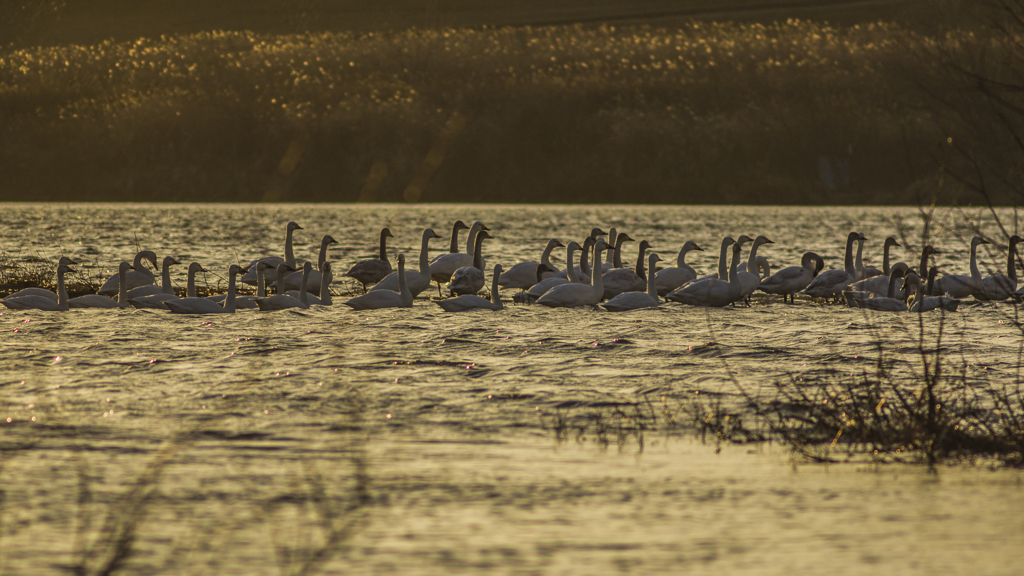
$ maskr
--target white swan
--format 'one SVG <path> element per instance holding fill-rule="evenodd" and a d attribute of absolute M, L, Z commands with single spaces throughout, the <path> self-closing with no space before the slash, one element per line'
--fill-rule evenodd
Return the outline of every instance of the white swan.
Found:
<path fill-rule="evenodd" d="M 898 296 L 897 292 L 903 293 L 901 288 L 898 292 L 895 284 L 904 278 L 905 267 L 896 266 L 892 268 L 886 278 L 887 284 L 886 296 L 878 296 L 872 292 L 855 291 L 850 289 L 844 290 L 843 295 L 847 302 L 848 306 L 879 311 L 907 311 L 908 307 L 904 299 Z"/>
<path fill-rule="evenodd" d="M 552 276 L 543 280 L 538 282 L 527 291 L 526 294 L 530 301 L 534 301 L 542 296 L 549 290 L 556 286 L 572 282 L 579 283 L 580 281 L 574 265 L 574 252 L 582 249 L 576 241 L 570 241 L 566 248 L 567 277 Z"/>
<path fill-rule="evenodd" d="M 284 257 L 276 256 L 269 256 L 252 260 L 246 267 L 247 272 L 243 273 L 240 279 L 241 282 L 252 285 L 257 283 L 256 271 L 256 267 L 259 262 L 263 262 L 267 263 L 269 267 L 266 272 L 266 282 L 271 283 L 276 282 L 276 266 L 281 263 L 287 263 L 293 271 L 296 267 L 293 249 L 293 234 L 295 230 L 302 230 L 303 228 L 294 221 L 289 221 L 286 226 L 286 234 L 284 252 Z"/>
<path fill-rule="evenodd" d="M 901 247 L 894 237 L 890 236 L 886 238 L 883 249 L 883 262 L 881 270 L 873 267 L 865 267 L 863 270 L 863 278 L 865 279 L 880 276 L 884 277 L 886 282 L 891 271 L 890 262 L 890 249 L 893 247 Z M 901 292 L 902 290 L 897 291 Z"/>
<path fill-rule="evenodd" d="M 297 295 L 293 296 L 286 293 L 278 287 L 275 295 L 264 298 L 259 298 L 255 299 L 256 304 L 260 311 L 276 311 L 294 308 L 308 308 L 306 297 L 307 292 L 306 287 L 307 283 L 305 279 L 312 271 L 312 264 L 305 261 L 302 272 L 304 277 L 300 282 L 300 287 Z M 285 265 L 283 264 L 278 266 L 279 272 L 279 278 Z"/>
<path fill-rule="evenodd" d="M 644 260 L 646 256 L 646 252 L 650 247 L 648 240 L 642 240 L 639 245 L 639 254 L 636 261 L 635 269 L 615 268 L 603 274 L 604 295 L 602 299 L 609 299 L 626 292 L 643 292 L 647 287 L 646 274 L 644 270 Z M 616 263 L 621 264 L 621 261 Z"/>
<path fill-rule="evenodd" d="M 71 308 L 100 308 L 105 309 L 122 308 L 126 308 L 130 306 L 127 301 L 127 278 L 128 274 L 132 269 L 132 265 L 127 262 L 122 261 L 119 265 L 119 270 L 118 274 L 119 282 L 118 296 L 116 300 L 107 296 L 98 294 L 90 294 L 71 299 L 67 302 Z"/>
<path fill-rule="evenodd" d="M 621 293 L 602 305 L 605 309 L 612 312 L 618 312 L 659 306 L 661 302 L 658 295 L 657 290 L 655 267 L 656 262 L 660 261 L 660 257 L 653 252 L 648 258 L 647 283 L 647 292 L 636 291 Z"/>
<path fill-rule="evenodd" d="M 129 301 L 149 295 L 160 294 L 169 294 L 173 296 L 174 292 L 170 277 L 170 265 L 180 265 L 180 262 L 171 256 L 167 256 L 162 260 L 161 273 L 161 285 L 159 286 L 152 284 L 129 289 L 126 296 Z"/>
<path fill-rule="evenodd" d="M 693 241 L 687 241 L 682 247 L 677 256 L 677 267 L 665 268 L 656 273 L 656 282 L 658 294 L 662 297 L 687 282 L 694 280 L 697 276 L 696 272 L 692 267 L 685 263 L 685 258 L 688 253 L 692 251 L 704 251 Z"/>
<path fill-rule="evenodd" d="M 483 271 L 485 263 L 482 253 L 482 241 L 493 237 L 487 231 L 482 230 L 476 236 L 474 251 L 474 262 L 472 266 L 462 267 L 455 271 L 446 287 L 451 294 L 459 295 L 466 294 L 475 294 L 483 288 L 485 281 Z"/>
<path fill-rule="evenodd" d="M 980 289 L 973 294 L 976 299 L 986 301 L 1002 301 L 1011 297 L 1016 289 L 1018 281 L 1016 271 L 1016 246 L 1023 240 L 1019 235 L 1013 235 L 1009 240 L 1008 248 L 1007 271 L 1006 275 L 1000 274 L 991 275 L 982 279 Z"/>
<path fill-rule="evenodd" d="M 36 287 L 27 287 L 9 295 L 5 298 L 19 298 L 27 296 L 41 296 L 49 299 L 54 302 L 58 301 L 59 297 L 58 293 L 47 289 Z M 73 265 L 77 265 L 77 262 L 73 261 L 67 256 L 61 256 L 57 263 L 56 270 L 63 266 L 68 267 L 67 270 L 74 272 L 69 266 Z"/>
<path fill-rule="evenodd" d="M 764 244 L 775 243 L 763 235 L 759 235 L 754 241 L 750 250 L 748 260 L 744 270 L 737 269 L 737 279 L 740 284 L 740 297 L 749 307 L 750 303 L 749 298 L 761 283 L 762 279 L 758 273 L 758 267 L 757 252 L 759 247 Z"/>
<path fill-rule="evenodd" d="M 853 251 L 853 243 L 864 240 L 864 235 L 857 232 L 851 232 L 848 236 L 844 260 L 845 267 L 841 270 L 835 269 L 818 274 L 802 293 L 811 297 L 824 298 L 838 298 L 848 285 L 857 279 L 857 270 L 854 264 Z"/>
<path fill-rule="evenodd" d="M 440 284 L 449 282 L 457 269 L 474 265 L 474 251 L 477 236 L 481 231 L 486 232 L 490 229 L 479 221 L 475 221 L 469 230 L 466 245 L 466 252 L 458 252 L 439 255 L 430 262 L 430 271 L 432 280 L 438 283 L 438 290 L 440 296 Z"/>
<path fill-rule="evenodd" d="M 318 254 L 318 258 L 316 268 L 312 270 L 308 277 L 306 287 L 308 292 L 319 296 L 322 274 L 322 269 L 324 264 L 328 258 L 328 250 L 330 245 L 339 243 L 330 235 L 326 235 L 322 238 Z M 287 275 L 284 282 L 284 291 L 299 290 L 299 285 L 304 275 L 304 271 L 296 271 Z"/>
<path fill-rule="evenodd" d="M 958 310 L 961 300 L 945 296 L 926 296 L 930 290 L 923 288 L 921 279 L 915 272 L 910 272 L 904 278 L 903 291 L 910 295 L 908 302 L 910 312 L 925 312 L 941 308 L 946 311 L 952 312 Z M 928 283 L 931 288 L 938 271 L 937 267 L 932 267 L 929 271 Z"/>
<path fill-rule="evenodd" d="M 893 296 L 888 296 L 889 276 L 894 270 L 900 270 L 901 274 L 905 274 L 910 270 L 905 263 L 899 262 L 890 267 L 890 271 L 885 276 L 880 275 L 869 277 L 863 280 L 851 283 L 844 292 L 860 292 L 869 293 L 879 296 L 893 297 L 904 300 L 906 295 L 901 288 L 896 290 Z"/>
<path fill-rule="evenodd" d="M 386 251 L 386 239 L 390 237 L 394 237 L 388 227 L 381 230 L 379 238 L 379 257 L 363 260 L 355 264 L 346 272 L 345 276 L 352 277 L 361 283 L 365 293 L 367 290 L 367 286 L 371 284 L 375 284 L 392 272 L 391 264 Z"/>
<path fill-rule="evenodd" d="M 135 298 L 130 298 L 129 302 L 133 307 L 138 308 L 158 309 L 169 310 L 166 304 L 167 300 L 176 300 L 181 298 L 172 292 L 171 294 L 163 293 L 156 294 Z M 187 278 L 186 297 L 196 297 L 195 277 L 198 272 L 207 272 L 198 262 L 192 262 L 187 271 Z M 259 265 L 266 266 L 262 261 Z"/>
<path fill-rule="evenodd" d="M 727 281 L 717 278 L 708 278 L 692 281 L 682 286 L 668 295 L 667 299 L 691 305 L 713 307 L 723 307 L 740 300 L 740 284 L 737 277 L 737 269 L 742 245 L 738 242 L 732 248 L 733 254 Z"/>
<path fill-rule="evenodd" d="M 65 273 L 75 271 L 64 263 L 59 263 L 56 273 L 57 279 L 57 301 L 51 300 L 49 296 L 38 294 L 24 294 L 20 296 L 9 296 L 1 301 L 8 309 L 22 310 L 65 311 L 69 311 L 68 296 L 65 288 L 64 277 Z"/>
<path fill-rule="evenodd" d="M 244 274 L 247 270 L 234 264 L 229 267 L 228 276 L 228 290 L 227 295 L 222 305 L 205 298 L 199 298 L 189 297 L 165 301 L 172 314 L 210 314 L 235 313 L 235 297 L 236 277 L 240 272 Z"/>
<path fill-rule="evenodd" d="M 428 288 L 432 278 L 428 258 L 429 250 L 428 246 L 429 240 L 442 237 L 435 233 L 433 229 L 428 228 L 423 231 L 421 239 L 421 248 L 419 256 L 419 271 L 406 271 L 405 276 L 407 285 L 414 298 Z M 381 290 L 399 291 L 398 274 L 393 272 L 376 284 L 370 291 Z"/>
<path fill-rule="evenodd" d="M 504 308 L 500 298 L 499 289 L 499 278 L 502 272 L 502 268 L 500 264 L 495 264 L 492 274 L 492 281 L 490 301 L 474 294 L 463 295 L 458 297 L 435 301 L 435 303 L 448 312 L 460 312 L 479 309 L 500 310 Z"/>
<path fill-rule="evenodd" d="M 149 250 L 142 250 L 135 255 L 131 270 L 128 273 L 125 278 L 126 291 L 137 287 L 155 284 L 155 276 L 153 272 L 143 266 L 144 260 L 149 260 L 152 264 L 155 270 L 158 266 L 155 253 Z M 118 294 L 120 285 L 120 277 L 119 273 L 115 273 L 107 279 L 97 292 L 97 294 L 108 296 L 113 296 Z M 73 303 L 71 307 L 75 307 Z"/>
<path fill-rule="evenodd" d="M 824 260 L 814 252 L 807 252 L 802 256 L 801 266 L 791 266 L 780 270 L 760 283 L 757 289 L 770 294 L 783 295 L 784 304 L 787 300 L 787 295 L 795 304 L 795 294 L 805 289 L 816 276 L 824 267 Z"/>
<path fill-rule="evenodd" d="M 969 267 L 971 275 L 945 275 L 937 280 L 933 287 L 931 295 L 943 295 L 947 294 L 951 297 L 957 299 L 963 299 L 972 295 L 981 288 L 982 278 L 977 262 L 977 245 L 986 244 L 989 242 L 975 235 L 971 242 Z"/>
<path fill-rule="evenodd" d="M 558 239 L 552 238 L 548 242 L 542 254 L 540 262 L 528 261 L 517 263 L 508 270 L 504 272 L 498 280 L 499 286 L 502 288 L 518 289 L 527 290 L 538 282 L 539 277 L 537 273 L 538 265 L 543 264 L 548 268 L 554 270 L 550 262 L 550 254 L 555 247 L 565 247 Z"/>
<path fill-rule="evenodd" d="M 562 307 L 595 306 L 600 302 L 604 294 L 603 275 L 595 272 L 592 276 L 590 284 L 572 283 L 561 284 L 550 289 L 538 299 L 536 303 L 551 307 Z M 598 238 L 594 244 L 594 263 L 600 263 L 600 252 L 609 247 L 603 238 Z"/>
<path fill-rule="evenodd" d="M 397 258 L 398 266 L 398 273 L 400 292 L 382 290 L 368 293 L 346 301 L 345 304 L 357 310 L 379 309 L 400 307 L 411 308 L 413 303 L 413 297 L 406 284 L 404 267 L 405 259 L 403 254 L 399 254 Z"/>

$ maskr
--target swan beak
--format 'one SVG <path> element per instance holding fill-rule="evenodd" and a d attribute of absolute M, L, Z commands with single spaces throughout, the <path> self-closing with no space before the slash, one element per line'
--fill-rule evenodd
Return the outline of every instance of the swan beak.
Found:
<path fill-rule="evenodd" d="M 766 238 L 765 243 L 775 243 L 775 242 L 769 239 L 767 239 Z"/>
<path fill-rule="evenodd" d="M 172 257 L 171 263 L 175 265 L 180 265 L 181 263 L 176 259 Z"/>
<path fill-rule="evenodd" d="M 553 246 L 557 247 L 561 247 L 564 248 L 565 246 L 559 241 Z"/>
<path fill-rule="evenodd" d="M 250 267 L 246 266 L 247 267 L 239 267 L 239 272 L 243 274 L 247 273 L 248 272 Z M 206 271 L 204 270 L 203 270 L 204 272 Z"/>
<path fill-rule="evenodd" d="M 328 239 L 328 244 L 338 244 L 339 242 L 332 237 Z"/>
<path fill-rule="evenodd" d="M 693 249 L 699 251 L 703 251 L 705 250 L 701 247 L 695 244 Z"/>

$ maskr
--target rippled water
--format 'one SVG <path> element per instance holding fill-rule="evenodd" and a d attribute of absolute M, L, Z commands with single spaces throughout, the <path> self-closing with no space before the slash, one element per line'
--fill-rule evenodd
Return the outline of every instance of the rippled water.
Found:
<path fill-rule="evenodd" d="M 909 317 L 757 299 L 752 307 L 707 311 L 674 304 L 627 314 L 508 305 L 505 311 L 448 315 L 424 299 L 409 309 L 357 313 L 345 307 L 203 318 L 140 310 L 55 313 L 3 311 L 0 316 L 4 434 L 0 559 L 7 573 L 60 572 L 95 535 L 108 511 L 133 509 L 117 500 L 173 440 L 174 449 L 150 495 L 129 567 L 139 572 L 280 574 L 298 569 L 306 552 L 358 515 L 343 512 L 358 492 L 353 479 L 362 471 L 371 504 L 343 540 L 348 546 L 312 571 L 327 573 L 582 573 L 710 571 L 732 573 L 1018 573 L 1024 499 L 1021 472 L 952 467 L 932 476 L 915 466 L 849 464 L 824 467 L 793 463 L 778 446 L 707 446 L 685 434 L 648 433 L 642 452 L 634 440 L 604 448 L 590 434 L 558 444 L 551 426 L 566 407 L 627 406 L 647 398 L 686 398 L 697 392 L 732 400 L 738 389 L 766 395 L 777 378 L 872 369 L 879 341 L 889 354 L 914 359 L 918 326 Z M 89 274 L 108 274 L 140 246 L 224 271 L 231 262 L 281 252 L 286 221 L 297 220 L 296 256 L 313 259 L 323 233 L 340 240 L 330 257 L 341 268 L 374 253 L 377 231 L 386 224 L 396 233 L 392 249 L 414 256 L 425 225 L 446 237 L 453 219 L 482 220 L 494 229 L 484 249 L 490 264 L 536 259 L 549 236 L 580 240 L 593 225 L 614 226 L 650 243 L 668 261 L 689 238 L 708 249 L 687 259 L 699 270 L 714 270 L 721 235 L 766 234 L 777 243 L 761 249 L 776 268 L 797 263 L 803 251 L 814 248 L 832 268 L 841 264 L 845 234 L 855 228 L 870 238 L 866 260 L 879 265 L 881 243 L 903 217 L 914 250 L 920 249 L 920 220 L 913 209 L 318 205 L 229 206 L 4 204 L 0 249 L 18 256 L 73 256 Z M 947 338 L 980 378 L 1015 383 L 1020 338 L 993 306 L 970 303 L 947 319 Z M 942 213 L 931 230 L 941 266 L 961 273 L 967 266 L 959 215 Z M 924 329 L 933 335 L 939 317 L 927 316 Z M 893 255 L 912 264 L 918 259 L 909 250 Z M 348 294 L 355 286 L 338 282 L 336 292 Z"/>

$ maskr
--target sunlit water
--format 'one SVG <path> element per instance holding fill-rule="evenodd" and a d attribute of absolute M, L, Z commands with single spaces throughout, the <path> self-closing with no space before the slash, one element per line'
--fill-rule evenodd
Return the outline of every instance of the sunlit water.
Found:
<path fill-rule="evenodd" d="M 912 371 L 918 336 L 916 317 L 755 298 L 753 306 L 706 311 L 674 304 L 627 314 L 510 305 L 504 311 L 448 315 L 425 299 L 408 309 L 356 313 L 346 307 L 211 317 L 181 316 L 142 310 L 53 313 L 2 311 L 0 344 L 3 438 L 0 565 L 12 574 L 58 573 L 75 561 L 74 550 L 88 549 L 110 509 L 129 516 L 117 499 L 157 460 L 162 441 L 179 438 L 145 509 L 128 567 L 140 572 L 288 574 L 336 528 L 355 517 L 342 511 L 354 499 L 353 472 L 364 470 L 370 499 L 365 516 L 312 573 L 651 573 L 1019 573 L 1019 545 L 1024 539 L 1024 488 L 1020 472 L 957 465 L 930 476 L 923 467 L 859 463 L 825 466 L 794 462 L 781 446 L 707 446 L 685 431 L 654 431 L 603 447 L 592 432 L 555 442 L 555 416 L 643 402 L 683 402 L 699 393 L 733 402 L 741 389 L 769 398 L 775 381 L 872 369 L 880 346 Z M 720 237 L 765 234 L 777 243 L 761 248 L 775 268 L 798 263 L 805 249 L 820 252 L 830 268 L 840 266 L 845 237 L 852 228 L 868 235 L 867 262 L 880 265 L 880 245 L 902 216 L 914 251 L 920 248 L 921 221 L 914 209 L 306 205 L 232 206 L 3 205 L 0 249 L 20 257 L 71 255 L 87 273 L 108 275 L 139 246 L 223 272 L 230 263 L 282 251 L 285 223 L 297 220 L 296 256 L 313 260 L 323 233 L 340 240 L 330 255 L 340 269 L 374 253 L 379 227 L 389 225 L 396 235 L 391 247 L 415 259 L 423 226 L 447 237 L 453 219 L 487 222 L 496 237 L 483 245 L 490 265 L 537 258 L 548 237 L 580 240 L 595 225 L 626 231 L 671 262 L 682 243 L 691 238 L 707 249 L 687 259 L 699 270 L 715 270 Z M 967 364 L 971 378 L 1015 383 L 1021 338 L 1002 316 L 1013 308 L 970 303 L 946 318 L 946 342 Z M 931 233 L 942 267 L 966 274 L 966 245 L 957 214 L 940 213 Z M 934 338 L 939 316 L 925 317 L 926 338 Z M 340 301 L 356 287 L 342 280 L 334 285 Z M 916 265 L 914 252 L 896 249 L 894 258 Z M 982 259 L 995 270 L 1006 260 L 994 252 Z M 624 258 L 633 263 L 636 243 L 630 243 Z M 447 240 L 436 240 L 433 252 L 447 250 Z"/>

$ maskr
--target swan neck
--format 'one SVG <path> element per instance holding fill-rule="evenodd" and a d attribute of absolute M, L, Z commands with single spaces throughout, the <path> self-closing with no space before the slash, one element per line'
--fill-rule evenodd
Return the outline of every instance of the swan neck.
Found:
<path fill-rule="evenodd" d="M 228 280 L 228 290 L 226 298 L 223 305 L 224 309 L 230 312 L 235 312 L 235 291 L 236 273 L 230 273 Z M 277 283 L 280 287 L 281 282 Z"/>
<path fill-rule="evenodd" d="M 453 224 L 450 241 L 449 253 L 458 253 L 458 233 L 459 229 Z"/>
<path fill-rule="evenodd" d="M 57 275 L 57 285 L 58 307 L 61 310 L 68 310 L 69 306 L 68 301 L 68 295 L 65 288 L 64 271 L 58 268 Z"/>
<path fill-rule="evenodd" d="M 501 303 L 499 292 L 499 286 L 498 282 L 499 278 L 499 274 L 495 270 L 492 275 L 491 298 L 491 302 L 496 305 L 500 305 Z"/>
<path fill-rule="evenodd" d="M 1017 281 L 1016 269 L 1015 264 L 1015 245 L 1011 242 L 1008 248 L 1007 273 L 1006 275 L 1015 282 Z"/>
<path fill-rule="evenodd" d="M 173 288 L 171 284 L 170 273 L 170 263 L 165 263 L 162 268 L 161 281 L 161 288 L 163 293 L 169 294 L 173 294 Z"/>
<path fill-rule="evenodd" d="M 599 266 L 595 266 L 595 268 L 591 274 L 591 286 L 596 290 L 594 291 L 602 296 L 604 292 L 603 281 L 603 275 Z M 600 262 L 600 256 L 601 248 L 595 243 L 594 250 L 594 262 Z"/>
<path fill-rule="evenodd" d="M 856 275 L 858 278 L 862 276 L 864 268 L 862 257 L 864 242 L 859 240 L 855 260 L 855 265 Z"/>
<path fill-rule="evenodd" d="M 619 235 L 614 227 L 609 229 L 609 242 L 614 246 L 614 250 L 607 251 L 605 261 L 615 267 L 621 267 L 621 265 L 615 265 L 616 259 L 619 253 L 618 250 L 621 246 L 623 242 L 625 234 Z M 619 240 L 621 236 L 623 240 Z"/>
<path fill-rule="evenodd" d="M 424 233 L 421 244 L 421 249 L 419 257 L 419 270 L 421 274 L 430 275 L 430 268 L 428 256 L 428 249 L 429 237 Z"/>
<path fill-rule="evenodd" d="M 575 248 L 571 246 L 567 248 L 567 279 L 573 283 L 578 283 L 580 282 L 575 270 L 575 263 L 574 256 Z"/>
<path fill-rule="evenodd" d="M 856 240 L 856 236 L 852 235 L 848 237 L 844 259 L 844 266 L 846 273 L 852 277 L 856 277 L 856 270 L 854 266 L 853 255 L 853 245 Z"/>
<path fill-rule="evenodd" d="M 386 248 L 387 237 L 386 232 L 382 230 L 379 241 L 379 259 L 389 264 L 390 266 L 390 262 L 388 259 Z M 294 264 L 291 265 L 294 267 Z"/>
<path fill-rule="evenodd" d="M 616 268 L 622 268 L 623 266 L 621 255 L 621 250 L 623 242 L 617 239 L 614 249 L 609 252 L 609 256 L 611 256 L 613 265 Z M 620 235 L 620 239 L 623 235 Z"/>
<path fill-rule="evenodd" d="M 682 248 L 679 252 L 677 258 L 677 267 L 682 268 L 686 266 L 685 259 L 687 252 L 686 248 Z"/>
<path fill-rule="evenodd" d="M 196 297 L 196 293 L 195 280 L 196 270 L 189 270 L 187 275 L 187 279 L 186 296 L 192 298 Z M 261 271 L 258 277 L 260 280 L 260 287 L 263 287 L 264 283 L 262 273 Z M 264 293 L 265 296 L 265 290 Z"/>
<path fill-rule="evenodd" d="M 656 300 L 658 299 L 657 288 L 656 284 L 655 263 L 653 259 L 648 263 L 647 278 L 647 293 Z"/>
<path fill-rule="evenodd" d="M 719 279 L 727 279 L 729 274 L 728 263 L 728 250 L 729 244 L 723 241 L 720 252 L 719 267 Z"/>
<path fill-rule="evenodd" d="M 981 274 L 977 264 L 977 260 L 976 255 L 978 243 L 976 242 L 972 242 L 970 254 L 970 270 L 972 279 L 977 286 L 981 281 Z"/>
<path fill-rule="evenodd" d="M 329 243 L 327 239 L 322 240 L 322 241 L 318 257 L 317 268 L 318 270 L 322 270 L 323 266 L 327 259 L 327 254 Z"/>
<path fill-rule="evenodd" d="M 548 245 L 542 254 L 541 263 L 548 267 L 552 267 L 550 263 L 550 255 L 555 247 L 555 241 L 550 241 Z"/>
<path fill-rule="evenodd" d="M 740 256 L 740 250 L 734 248 L 733 252 L 733 256 L 731 262 L 729 270 L 728 281 L 731 284 L 736 283 L 738 279 L 738 267 Z"/>
<path fill-rule="evenodd" d="M 398 268 L 399 294 L 405 299 L 411 300 L 412 298 L 411 293 L 408 287 L 403 262 L 399 260 Z"/>
<path fill-rule="evenodd" d="M 323 270 L 322 272 L 320 288 L 320 300 L 322 305 L 328 306 L 332 305 L 332 301 L 329 287 L 331 280 L 331 272 L 328 270 Z"/>
<path fill-rule="evenodd" d="M 473 267 L 483 271 L 482 243 L 485 238 L 480 234 L 478 233 L 474 248 L 473 259 Z"/>
<path fill-rule="evenodd" d="M 295 266 L 295 262 L 293 250 L 293 230 L 290 226 L 286 231 L 285 248 L 285 262 L 290 266 L 294 268 Z"/>
<path fill-rule="evenodd" d="M 467 238 L 466 249 L 465 253 L 472 256 L 475 244 L 476 235 L 480 232 L 481 228 L 479 223 L 474 223 L 469 232 Z"/>
<path fill-rule="evenodd" d="M 894 275 L 890 275 L 889 280 L 887 293 L 887 297 L 891 299 L 895 298 L 895 289 L 896 281 L 899 280 L 899 276 Z"/>
<path fill-rule="evenodd" d="M 311 271 L 311 267 L 306 266 L 303 271 L 302 280 L 299 288 L 298 299 L 302 304 L 308 304 L 308 294 L 307 285 Z"/>
<path fill-rule="evenodd" d="M 585 274 L 590 274 L 589 258 L 591 245 L 585 244 L 581 251 L 580 264 L 580 270 Z"/>
<path fill-rule="evenodd" d="M 747 272 L 757 274 L 757 263 L 756 256 L 757 250 L 760 245 L 759 241 L 755 241 L 752 245 L 748 258 L 746 269 Z"/>
<path fill-rule="evenodd" d="M 127 305 L 127 272 L 124 268 L 119 268 L 118 291 L 118 296 L 117 303 L 123 307 Z"/>
<path fill-rule="evenodd" d="M 883 254 L 883 265 L 882 272 L 887 275 L 891 272 L 890 265 L 890 252 L 891 244 L 887 242 L 884 247 Z"/>
<path fill-rule="evenodd" d="M 257 268 L 257 291 L 256 298 L 266 298 L 266 283 L 265 270 L 261 268 Z M 191 273 L 189 278 L 191 290 L 194 290 L 193 280 L 193 276 Z"/>
<path fill-rule="evenodd" d="M 638 255 L 634 269 L 634 271 L 638 277 L 643 278 L 646 276 L 644 266 L 644 249 L 645 247 L 641 245 L 641 249 Z"/>
<path fill-rule="evenodd" d="M 927 250 L 923 249 L 920 261 L 918 275 L 922 278 L 927 278 L 928 273 L 927 266 L 928 254 Z"/>

